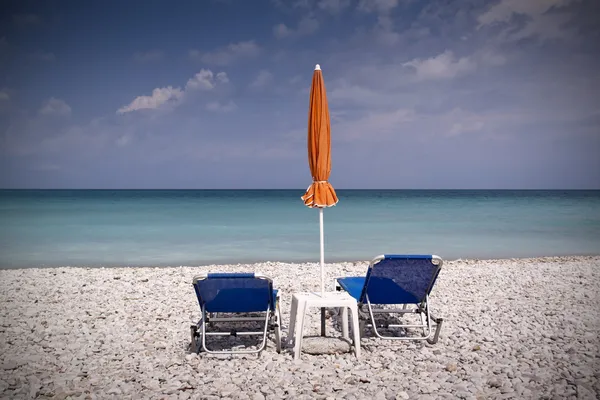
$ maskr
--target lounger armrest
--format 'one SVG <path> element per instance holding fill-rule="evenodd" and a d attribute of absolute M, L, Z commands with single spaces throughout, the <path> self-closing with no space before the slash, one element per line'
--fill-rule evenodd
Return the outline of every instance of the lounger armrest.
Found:
<path fill-rule="evenodd" d="M 333 278 L 333 291 L 341 291 L 342 289 L 338 282 L 338 279 L 344 278 L 347 276 L 338 276 Z"/>
<path fill-rule="evenodd" d="M 194 285 L 199 281 L 207 278 L 208 277 L 208 273 L 203 273 L 198 275 L 197 275 L 193 277 L 192 282 Z"/>

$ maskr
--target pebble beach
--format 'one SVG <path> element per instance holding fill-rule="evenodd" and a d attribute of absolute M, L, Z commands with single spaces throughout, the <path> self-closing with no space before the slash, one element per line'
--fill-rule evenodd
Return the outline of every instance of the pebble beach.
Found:
<path fill-rule="evenodd" d="M 200 318 L 199 308 L 191 283 L 193 276 L 202 272 L 259 272 L 272 277 L 281 294 L 284 340 L 287 335 L 292 292 L 319 290 L 319 264 L 269 262 L 249 264 L 148 268 L 37 268 L 0 270 L 0 399 L 22 399 L 268 399 L 597 399 L 600 395 L 600 317 L 597 310 L 600 298 L 600 257 L 550 257 L 544 258 L 446 261 L 430 298 L 433 314 L 445 319 L 438 343 L 385 341 L 368 336 L 361 340 L 362 356 L 358 360 L 347 347 L 337 345 L 339 338 L 324 339 L 340 351 L 313 352 L 308 338 L 301 359 L 294 361 L 291 347 L 287 347 L 278 355 L 271 335 L 267 348 L 259 355 L 215 356 L 189 353 L 189 326 Z M 364 275 L 368 261 L 326 264 L 328 283 L 336 276 Z M 318 335 L 318 310 L 311 312 L 304 335 Z M 328 323 L 328 336 L 342 335 L 332 323 Z"/>

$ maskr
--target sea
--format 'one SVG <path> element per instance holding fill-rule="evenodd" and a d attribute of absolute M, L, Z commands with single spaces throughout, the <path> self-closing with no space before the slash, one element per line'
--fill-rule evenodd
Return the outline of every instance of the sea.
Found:
<path fill-rule="evenodd" d="M 271 261 L 296 262 L 320 262 L 319 210 L 306 208 L 301 199 L 304 189 L 283 190 L 0 190 L 0 268 L 17 268 L 75 266 L 98 267 L 127 266 L 193 266 Z M 338 205 L 324 210 L 325 263 L 369 260 L 380 254 L 435 254 L 447 260 L 474 258 L 481 259 L 576 255 L 600 255 L 600 191 L 542 190 L 340 190 Z"/>

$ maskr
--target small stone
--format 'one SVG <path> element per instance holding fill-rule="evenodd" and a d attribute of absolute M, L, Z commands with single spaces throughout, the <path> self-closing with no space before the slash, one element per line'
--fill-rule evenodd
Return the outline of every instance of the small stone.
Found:
<path fill-rule="evenodd" d="M 168 369 L 174 366 L 180 366 L 181 364 L 181 362 L 180 361 L 176 359 L 173 359 L 168 362 L 167 361 L 166 368 Z"/>
<path fill-rule="evenodd" d="M 514 393 L 514 389 L 509 385 L 505 385 L 507 384 L 500 386 L 500 392 L 504 394 L 505 393 Z"/>
<path fill-rule="evenodd" d="M 500 381 L 496 378 L 492 378 L 487 381 L 489 382 L 487 382 L 490 387 L 496 388 L 500 388 L 502 385 Z"/>
<path fill-rule="evenodd" d="M 481 348 L 479 345 L 475 345 L 472 350 L 474 351 L 478 351 L 482 349 Z"/>
<path fill-rule="evenodd" d="M 407 392 L 403 391 L 400 392 L 396 394 L 396 400 L 405 400 L 410 398 L 410 397 Z"/>
<path fill-rule="evenodd" d="M 19 366 L 19 364 L 17 362 L 13 361 L 7 361 L 2 364 L 2 369 L 7 370 L 13 370 L 18 368 Z"/>
<path fill-rule="evenodd" d="M 446 370 L 450 372 L 454 372 L 457 371 L 457 365 L 454 363 L 450 363 L 446 365 Z"/>
<path fill-rule="evenodd" d="M 122 392 L 118 386 L 113 386 L 113 387 L 109 389 L 106 393 L 110 395 L 111 394 L 118 395 L 122 393 Z"/>
<path fill-rule="evenodd" d="M 381 391 L 380 391 L 375 395 L 375 399 L 378 400 L 386 400 L 386 397 L 385 392 Z"/>
<path fill-rule="evenodd" d="M 63 391 L 59 391 L 51 398 L 58 400 L 65 400 L 68 396 L 69 398 L 69 394 Z"/>

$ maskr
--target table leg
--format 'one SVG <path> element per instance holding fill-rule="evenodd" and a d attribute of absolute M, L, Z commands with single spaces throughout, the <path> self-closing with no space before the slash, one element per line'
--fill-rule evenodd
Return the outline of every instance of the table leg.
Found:
<path fill-rule="evenodd" d="M 345 339 L 349 339 L 348 324 L 348 307 L 342 307 L 342 334 Z"/>
<path fill-rule="evenodd" d="M 304 298 L 298 302 L 298 310 L 299 316 L 297 313 L 296 318 L 295 344 L 294 349 L 294 359 L 298 359 L 300 356 L 301 348 L 302 344 L 303 332 L 305 317 L 307 306 L 307 302 Z"/>
<path fill-rule="evenodd" d="M 353 330 L 354 344 L 355 350 L 355 354 L 357 358 L 360 358 L 360 330 L 359 325 L 358 310 L 356 306 L 353 306 L 351 312 L 352 310 L 353 326 L 352 324 Z"/>
<path fill-rule="evenodd" d="M 298 304 L 298 299 L 296 295 L 292 296 L 292 301 L 290 315 L 290 321 L 288 331 L 287 341 L 289 346 L 291 346 L 293 339 L 294 341 L 294 336 L 296 325 L 297 312 Z"/>

